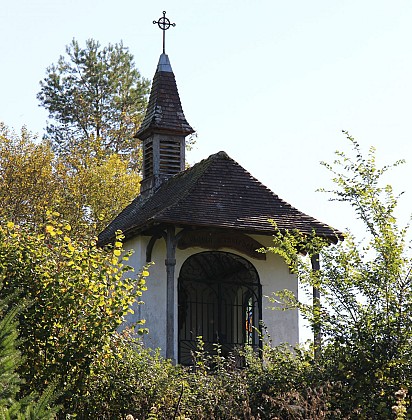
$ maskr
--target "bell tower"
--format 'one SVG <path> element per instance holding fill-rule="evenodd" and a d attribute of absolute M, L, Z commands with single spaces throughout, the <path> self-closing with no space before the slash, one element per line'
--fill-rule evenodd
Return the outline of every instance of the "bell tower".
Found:
<path fill-rule="evenodd" d="M 143 176 L 140 193 L 144 196 L 149 196 L 168 178 L 185 169 L 185 138 L 194 131 L 185 118 L 181 104 L 173 71 L 168 57 L 165 53 L 165 31 L 172 25 L 163 11 L 163 17 L 154 22 L 163 30 L 163 52 L 160 56 L 157 68 L 154 76 L 148 105 L 144 119 L 136 135 L 143 143 Z"/>

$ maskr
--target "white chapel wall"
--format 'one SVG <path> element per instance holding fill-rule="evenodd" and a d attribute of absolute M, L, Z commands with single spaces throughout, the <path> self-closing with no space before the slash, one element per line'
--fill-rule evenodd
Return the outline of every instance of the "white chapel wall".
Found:
<path fill-rule="evenodd" d="M 234 250 L 225 248 L 220 250 L 238 255 L 250 261 L 258 272 L 262 288 L 262 318 L 273 344 L 288 343 L 293 345 L 299 342 L 298 317 L 298 310 L 281 311 L 272 309 L 274 304 L 269 301 L 267 296 L 271 296 L 275 292 L 285 289 L 291 290 L 297 295 L 298 288 L 296 276 L 290 273 L 288 268 L 281 257 L 270 253 L 266 254 L 266 260 L 257 260 Z M 166 248 L 164 239 L 158 239 L 155 244 L 152 253 L 152 260 L 156 263 L 149 268 L 150 275 L 147 279 L 147 290 L 143 294 L 142 299 L 146 304 L 134 307 L 135 314 L 128 316 L 128 323 L 133 323 L 140 319 L 146 319 L 145 327 L 149 328 L 149 334 L 144 337 L 145 345 L 152 348 L 161 348 L 161 354 L 165 356 L 166 342 L 166 275 L 165 262 Z M 134 249 L 134 253 L 129 261 L 137 273 L 146 263 L 146 248 L 150 237 L 136 237 L 126 243 L 127 249 Z M 177 354 L 177 336 L 178 330 L 177 323 L 178 303 L 177 286 L 180 269 L 187 258 L 196 253 L 207 251 L 207 249 L 196 247 L 184 250 L 176 249 L 175 284 L 175 330 L 176 334 L 175 345 L 175 354 Z M 251 236 L 265 246 L 271 246 L 271 237 Z"/>
<path fill-rule="evenodd" d="M 267 329 L 268 334 L 272 341 L 273 345 L 287 343 L 294 345 L 299 343 L 299 315 L 297 310 L 290 310 L 284 311 L 280 310 L 277 304 L 278 309 L 274 309 L 275 304 L 269 301 L 269 297 L 275 293 L 286 289 L 291 290 L 297 297 L 298 293 L 298 283 L 296 275 L 290 273 L 289 268 L 281 257 L 272 253 L 266 253 L 266 261 L 257 260 L 250 258 L 247 259 L 255 266 L 259 274 L 262 287 L 262 303 L 263 321 Z M 265 247 L 273 245 L 271 238 L 266 236 L 250 235 Z"/>
<path fill-rule="evenodd" d="M 143 294 L 142 298 L 144 305 L 134 305 L 134 314 L 127 317 L 127 323 L 133 323 L 144 318 L 146 322 L 144 327 L 149 329 L 149 334 L 144 336 L 144 342 L 147 347 L 161 349 L 161 354 L 165 357 L 166 343 L 166 279 L 165 260 L 166 248 L 164 239 L 157 240 L 153 249 L 152 258 L 156 263 L 150 266 L 149 271 L 150 275 L 146 280 L 147 289 Z M 126 249 L 132 249 L 135 251 L 129 261 L 130 265 L 134 267 L 136 272 L 140 271 L 146 264 L 146 250 L 150 237 L 140 236 L 142 237 L 136 237 L 126 243 Z"/>

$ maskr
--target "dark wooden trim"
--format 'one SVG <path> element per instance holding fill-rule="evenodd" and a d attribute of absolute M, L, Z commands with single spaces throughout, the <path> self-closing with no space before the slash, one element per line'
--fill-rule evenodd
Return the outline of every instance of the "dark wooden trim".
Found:
<path fill-rule="evenodd" d="M 152 254 L 153 248 L 157 240 L 161 238 L 162 236 L 166 241 L 166 236 L 167 236 L 166 232 L 162 231 L 157 233 L 152 236 L 146 248 L 146 261 L 147 263 L 152 261 Z"/>
<path fill-rule="evenodd" d="M 252 258 L 259 260 L 266 260 L 266 254 L 264 253 L 257 252 L 258 249 L 264 248 L 263 245 L 254 239 L 240 232 L 229 231 L 221 231 L 214 229 L 196 229 L 198 230 L 182 231 L 177 245 L 179 249 L 184 249 L 198 247 L 205 249 L 218 250 L 224 248 L 236 250 Z"/>
<path fill-rule="evenodd" d="M 313 289 L 313 311 L 314 321 L 313 325 L 314 341 L 314 355 L 317 359 L 320 353 L 322 337 L 321 334 L 321 319 L 320 314 L 321 308 L 320 297 L 320 293 L 319 289 L 314 286 Z M 315 272 L 320 270 L 319 254 L 316 254 L 311 257 L 311 261 L 312 269 Z"/>

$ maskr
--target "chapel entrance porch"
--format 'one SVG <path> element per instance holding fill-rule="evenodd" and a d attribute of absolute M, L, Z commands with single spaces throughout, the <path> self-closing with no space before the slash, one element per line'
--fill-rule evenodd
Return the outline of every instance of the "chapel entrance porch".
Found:
<path fill-rule="evenodd" d="M 189 365 L 193 363 L 192 353 L 197 347 L 197 337 L 201 337 L 206 351 L 212 353 L 214 349 L 214 344 L 218 343 L 221 347 L 222 354 L 226 355 L 237 347 L 249 345 L 256 349 L 260 347 L 260 322 L 262 318 L 262 293 L 258 274 L 254 266 L 244 258 L 232 253 L 215 251 L 207 251 L 190 256 L 181 267 L 178 283 L 178 359 L 180 364 Z"/>

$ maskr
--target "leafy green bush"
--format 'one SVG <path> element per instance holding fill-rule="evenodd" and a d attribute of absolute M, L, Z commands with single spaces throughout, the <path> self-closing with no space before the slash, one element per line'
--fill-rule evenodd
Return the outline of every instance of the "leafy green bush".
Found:
<path fill-rule="evenodd" d="M 110 251 L 103 250 L 94 246 L 96 242 L 70 237 L 71 226 L 57 220 L 51 214 L 42 234 L 33 233 L 28 226 L 18 226 L 11 222 L 0 226 L 0 280 L 3 284 L 0 294 L 0 298 L 9 298 L 14 303 L 26 298 L 32 304 L 19 314 L 19 328 L 23 343 L 21 350 L 25 360 L 18 370 L 25 381 L 23 389 L 26 393 L 33 389 L 41 391 L 54 381 L 59 389 L 61 402 L 68 403 L 74 389 L 81 388 L 87 377 L 91 364 L 103 350 L 107 353 L 111 335 L 123 321 L 132 304 L 139 299 L 144 289 L 146 271 L 137 276 L 130 277 L 130 268 L 126 264 L 128 257 L 123 251 L 120 236 Z M 18 288 L 19 294 L 14 294 Z"/>
<path fill-rule="evenodd" d="M 69 412 L 76 414 L 82 418 L 96 418 L 103 419 L 124 418 L 128 413 L 139 419 L 146 418 L 154 407 L 161 407 L 167 418 L 173 418 L 174 407 L 179 398 L 181 369 L 172 365 L 170 361 L 162 358 L 159 353 L 151 350 L 145 349 L 142 344 L 128 329 L 120 333 L 116 333 L 111 336 L 110 344 L 92 363 L 84 384 L 79 391 L 73 395 L 72 404 L 68 409 Z"/>
<path fill-rule="evenodd" d="M 390 418 L 393 412 L 392 407 L 397 403 L 395 393 L 404 388 L 410 392 L 412 385 L 412 366 L 410 362 L 412 351 L 412 260 L 410 243 L 407 236 L 408 227 L 399 228 L 396 216 L 398 198 L 390 185 L 386 185 L 383 178 L 390 166 L 377 167 L 375 151 L 372 147 L 365 158 L 359 144 L 346 133 L 353 150 L 351 153 L 336 152 L 337 157 L 333 165 L 323 164 L 332 172 L 335 189 L 328 191 L 334 200 L 348 203 L 365 226 L 364 239 L 360 242 L 348 233 L 344 241 L 333 246 L 315 237 L 305 237 L 298 232 L 279 232 L 275 237 L 275 245 L 269 250 L 283 256 L 311 294 L 314 287 L 320 291 L 322 308 L 304 304 L 286 292 L 281 296 L 288 307 L 298 307 L 315 330 L 321 327 L 323 338 L 322 347 L 317 349 L 317 361 L 321 381 L 339 385 L 340 390 L 334 394 L 329 403 L 344 416 L 352 416 L 356 413 L 357 418 Z M 314 271 L 310 263 L 311 259 L 318 258 L 319 253 L 322 269 Z M 302 255 L 302 248 L 307 252 L 307 256 Z M 399 166 L 401 160 L 392 166 Z"/>
<path fill-rule="evenodd" d="M 192 367 L 173 366 L 171 362 L 160 357 L 158 352 L 145 349 L 139 340 L 134 338 L 129 331 L 112 336 L 111 350 L 94 361 L 82 391 L 72 397 L 73 404 L 68 412 L 75 414 L 80 418 L 97 418 L 101 419 L 124 418 L 128 415 L 136 419 L 262 419 L 266 418 L 303 419 L 307 418 L 322 419 L 334 415 L 337 419 L 339 412 L 330 410 L 329 403 L 335 389 L 327 383 L 322 383 L 309 352 L 299 348 L 294 351 L 286 347 L 273 348 L 265 347 L 262 357 L 251 349 L 238 350 L 235 354 L 225 357 L 221 356 L 218 345 L 214 355 L 203 352 L 201 339 L 198 350 L 194 353 L 194 363 Z"/>

